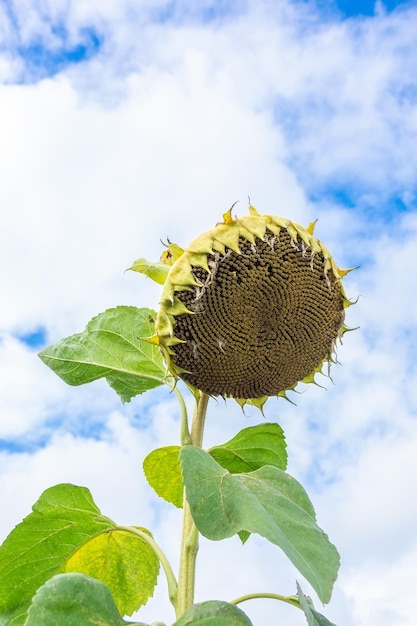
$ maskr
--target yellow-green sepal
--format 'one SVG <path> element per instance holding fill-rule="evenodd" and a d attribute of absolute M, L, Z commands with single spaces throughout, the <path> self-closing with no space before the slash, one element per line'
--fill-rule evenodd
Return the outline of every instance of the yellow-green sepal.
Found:
<path fill-rule="evenodd" d="M 268 399 L 268 396 L 263 396 L 258 398 L 245 399 L 241 399 L 235 398 L 235 400 L 243 410 L 245 406 L 246 405 L 254 406 L 260 410 L 263 415 L 263 408 L 265 404 Z"/>
<path fill-rule="evenodd" d="M 170 268 L 170 266 L 161 262 L 150 262 L 143 258 L 139 258 L 133 262 L 132 266 L 127 269 L 140 273 L 141 273 L 150 278 L 155 282 L 159 284 L 164 284 Z"/>

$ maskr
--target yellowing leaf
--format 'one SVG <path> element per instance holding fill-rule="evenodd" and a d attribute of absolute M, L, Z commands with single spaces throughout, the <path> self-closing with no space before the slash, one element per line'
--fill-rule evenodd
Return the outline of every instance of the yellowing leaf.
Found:
<path fill-rule="evenodd" d="M 64 568 L 64 572 L 80 572 L 98 579 L 108 587 L 121 614 L 131 615 L 152 596 L 157 580 L 159 568 L 159 562 L 152 548 L 137 536 L 124 530 L 115 529 L 94 537 L 80 547 L 67 561 Z M 149 532 L 141 528 L 143 532 Z"/>
<path fill-rule="evenodd" d="M 144 459 L 143 466 L 145 475 L 150 485 L 160 497 L 180 508 L 183 506 L 183 484 L 179 456 L 180 446 L 167 446 L 153 451 Z"/>

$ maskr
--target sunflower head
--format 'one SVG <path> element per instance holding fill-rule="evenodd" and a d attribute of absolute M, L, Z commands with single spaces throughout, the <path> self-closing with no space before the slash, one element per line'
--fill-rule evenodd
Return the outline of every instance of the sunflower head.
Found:
<path fill-rule="evenodd" d="M 247 401 L 261 405 L 267 396 L 283 395 L 300 381 L 313 382 L 315 373 L 321 371 L 324 363 L 332 361 L 336 342 L 346 329 L 344 325 L 345 309 L 349 304 L 342 285 L 342 277 L 350 270 L 340 270 L 326 247 L 313 236 L 314 223 L 305 228 L 287 219 L 259 214 L 253 207 L 249 207 L 249 215 L 233 219 L 230 209 L 212 230 L 199 236 L 184 250 L 170 243 L 162 261 L 169 264 L 152 341 L 161 346 L 170 370 L 191 386 L 214 396 L 232 397 L 242 402 Z"/>

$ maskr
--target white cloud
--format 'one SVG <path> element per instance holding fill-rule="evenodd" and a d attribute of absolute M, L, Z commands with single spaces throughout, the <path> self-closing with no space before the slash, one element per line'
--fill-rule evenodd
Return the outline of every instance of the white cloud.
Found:
<path fill-rule="evenodd" d="M 346 582 L 346 592 L 348 597 L 354 599 L 355 610 L 353 619 L 362 624 L 378 624 L 382 626 L 389 626 L 393 624 L 400 626 L 413 626 L 415 612 L 417 607 L 415 595 L 408 592 L 409 584 L 417 565 L 417 554 L 414 548 L 393 564 L 387 564 L 382 567 L 380 563 L 371 563 L 360 572 L 353 572 Z"/>
<path fill-rule="evenodd" d="M 383 625 L 394 624 L 411 626 L 414 622 L 415 608 L 414 595 L 407 592 L 407 584 L 413 577 L 416 565 L 415 522 L 417 514 L 414 492 L 416 432 L 414 423 L 408 433 L 395 437 L 387 437 L 382 441 L 375 437 L 371 439 L 355 465 L 342 469 L 342 478 L 322 495 L 317 504 L 326 510 L 330 525 L 327 529 L 336 542 L 342 554 L 342 567 L 338 584 L 351 608 L 352 614 L 352 623 L 370 626 L 377 623 Z"/>
<path fill-rule="evenodd" d="M 50 414 L 46 407 L 52 405 L 56 411 L 63 399 L 62 387 L 51 380 L 34 352 L 12 337 L 7 337 L 0 343 L 0 413 L 2 417 L 0 423 L 0 437 L 7 439 L 21 436 L 33 428 L 40 427 Z"/>
<path fill-rule="evenodd" d="M 241 193 L 253 193 L 261 203 L 271 188 L 286 190 L 279 197 L 296 210 L 304 202 L 292 174 L 285 165 L 276 163 L 274 143 L 276 131 L 270 130 L 263 116 L 252 116 L 225 98 L 221 92 L 214 95 L 209 106 L 204 105 L 210 97 L 207 85 L 192 96 L 169 76 L 145 77 L 131 79 L 131 97 L 116 110 L 99 110 L 96 105 L 81 104 L 65 78 L 44 82 L 34 87 L 4 87 L 4 133 L 8 150 L 2 153 L 2 168 L 8 172 L 0 193 L 8 230 L 1 252 L 3 265 L 14 270 L 3 277 L 2 290 L 8 304 L 2 311 L 2 326 L 28 325 L 33 316 L 64 333 L 69 331 L 68 316 L 78 315 L 77 327 L 97 311 L 112 305 L 118 300 L 130 303 L 144 302 L 151 284 L 122 273 L 138 255 L 158 258 L 162 248 L 158 239 L 169 237 L 184 244 L 202 227 L 209 228 Z"/>

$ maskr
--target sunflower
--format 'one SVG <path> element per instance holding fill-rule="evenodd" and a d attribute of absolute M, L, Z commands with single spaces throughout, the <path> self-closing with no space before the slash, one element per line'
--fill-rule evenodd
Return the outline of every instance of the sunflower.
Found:
<path fill-rule="evenodd" d="M 351 303 L 346 297 L 341 279 L 349 270 L 340 269 L 325 246 L 313 236 L 314 222 L 305 228 L 287 219 L 258 213 L 254 207 L 249 206 L 249 215 L 239 218 L 232 217 L 232 207 L 214 228 L 196 238 L 185 250 L 171 243 L 161 259 L 168 266 L 152 341 L 160 346 L 171 372 L 185 381 L 188 385 L 212 396 L 233 397 L 241 403 L 248 402 L 261 406 L 268 396 L 284 395 L 300 382 L 314 382 L 314 375 L 323 369 L 324 364 L 334 362 L 335 344 L 347 328 L 344 324 L 345 310 Z"/>

